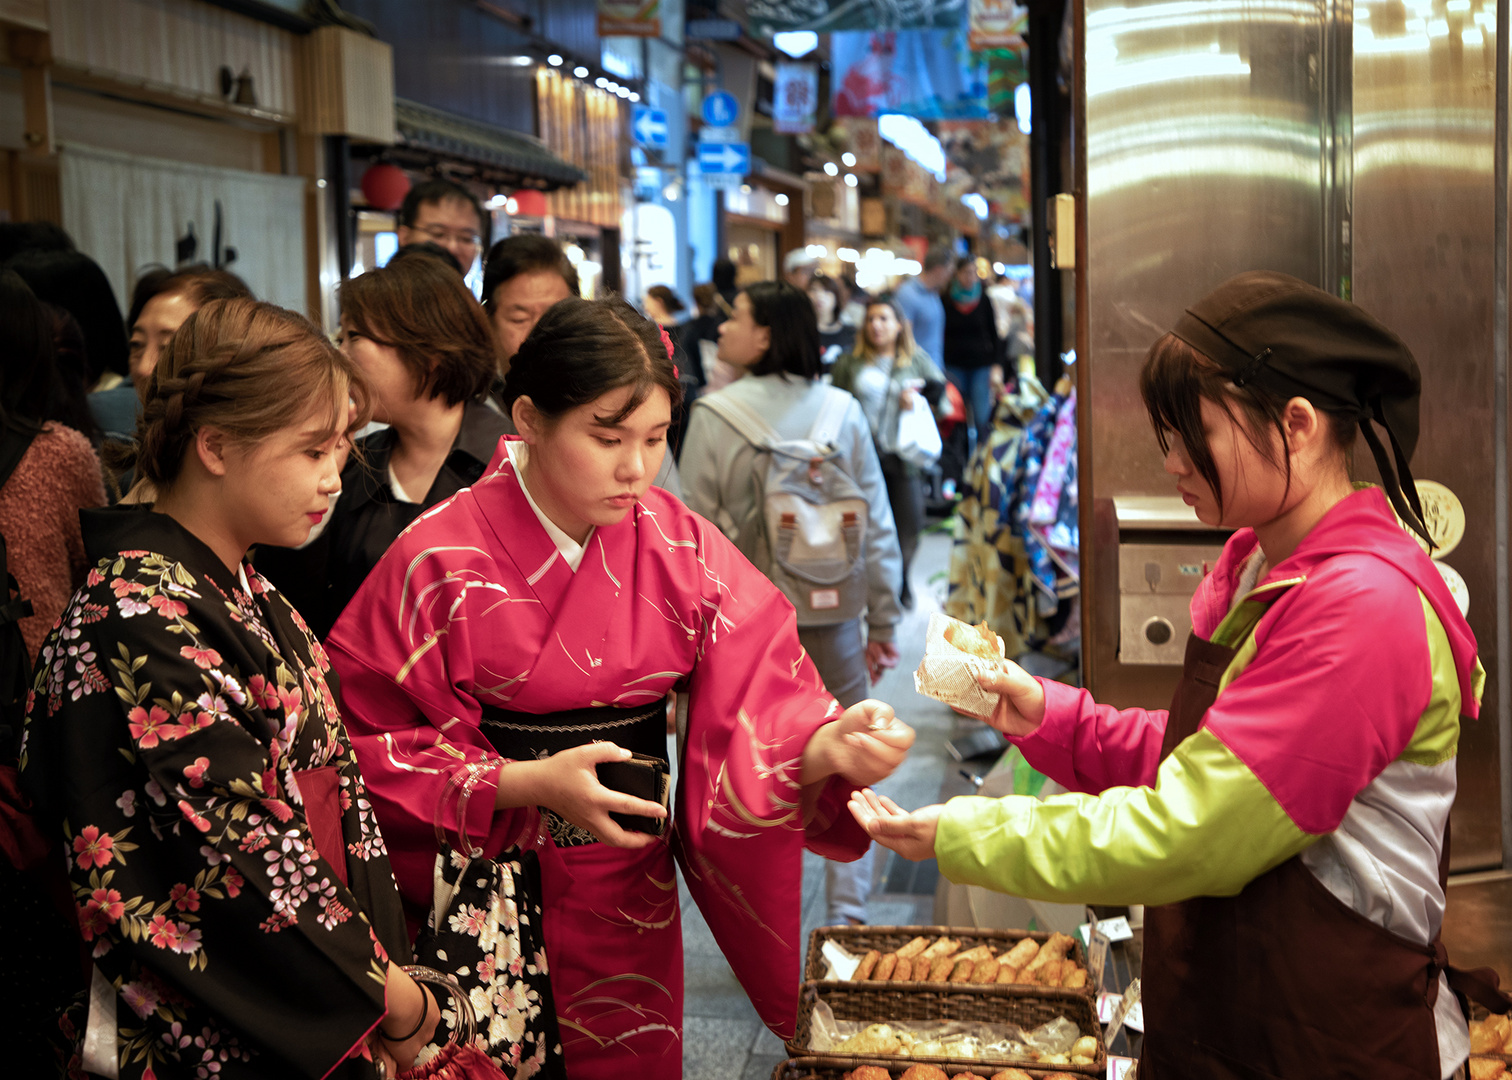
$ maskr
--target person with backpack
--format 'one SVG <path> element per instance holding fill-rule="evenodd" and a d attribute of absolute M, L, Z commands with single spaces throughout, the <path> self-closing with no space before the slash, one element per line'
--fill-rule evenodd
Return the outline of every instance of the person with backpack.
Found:
<path fill-rule="evenodd" d="M 525 1005 L 511 983 L 548 967 L 567 1074 L 575 1080 L 675 1080 L 682 1071 L 683 964 L 675 858 L 691 895 L 761 1017 L 779 1036 L 792 1037 L 798 1001 L 802 851 L 854 859 L 869 845 L 843 807 L 860 784 L 892 774 L 914 737 L 883 702 L 866 701 L 842 711 L 805 655 L 790 602 L 718 530 L 653 482 L 666 452 L 665 434 L 682 393 L 670 337 L 616 296 L 597 301 L 568 298 L 548 308 L 514 355 L 502 388 L 519 436 L 505 436 L 489 474 L 412 523 L 372 570 L 327 639 L 356 750 L 410 916 L 446 912 L 452 888 L 437 865 L 441 847 L 477 853 L 468 866 L 511 866 L 515 903 L 540 891 L 545 950 L 527 973 L 473 959 L 480 942 L 465 942 L 468 920 L 452 913 L 448 961 L 477 1001 L 502 1003 L 486 1029 L 493 1058 L 516 1072 Z M 664 698 L 674 689 L 686 719 L 679 726 L 676 794 L 669 790 Z M 459 781 L 470 794 L 464 809 L 449 793 Z"/>
<path fill-rule="evenodd" d="M 819 381 L 821 353 L 816 315 L 807 294 L 786 282 L 761 282 L 736 296 L 732 316 L 720 327 L 720 357 L 747 374 L 721 391 L 701 397 L 691 412 L 683 456 L 684 497 L 689 507 L 713 522 L 781 591 L 796 609 L 799 638 L 832 695 L 846 707 L 865 697 L 866 685 L 899 662 L 894 637 L 898 621 L 902 558 L 887 491 L 868 422 L 854 396 Z M 860 863 L 827 865 L 830 920 L 864 922 L 871 874 L 869 853 Z"/>

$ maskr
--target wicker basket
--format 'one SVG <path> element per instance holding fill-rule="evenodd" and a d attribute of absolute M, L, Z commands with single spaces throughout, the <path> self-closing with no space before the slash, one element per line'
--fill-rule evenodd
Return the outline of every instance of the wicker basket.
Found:
<path fill-rule="evenodd" d="M 1063 1015 L 1077 1025 L 1083 1034 L 1098 1038 L 1097 1061 L 1092 1065 L 1039 1065 L 1040 1070 L 1103 1076 L 1106 1066 L 1100 1027 L 1091 1001 L 1077 991 L 1047 988 L 995 986 L 965 987 L 952 991 L 924 988 L 940 984 L 924 984 L 904 990 L 886 989 L 894 984 L 856 984 L 823 982 L 806 984 L 800 998 L 796 1033 L 786 1044 L 790 1057 L 807 1057 L 852 1069 L 858 1063 L 875 1063 L 875 1054 L 867 1056 L 813 1051 L 809 1047 L 814 1009 L 821 1000 L 829 1005 L 837 1021 L 863 1021 L 867 1023 L 945 1020 L 1010 1024 L 1029 1030 Z M 958 1065 L 969 1071 L 991 1065 L 990 1073 L 1009 1067 L 1023 1067 L 1034 1063 L 1008 1060 L 987 1063 L 961 1058 L 929 1058 L 927 1062 L 941 1066 Z M 910 1061 L 899 1058 L 905 1068 Z"/>
<path fill-rule="evenodd" d="M 1050 933 L 965 927 L 921 926 L 827 926 L 817 928 L 811 933 L 803 980 L 830 986 L 847 986 L 880 989 L 938 989 L 941 983 L 880 981 L 844 982 L 824 979 L 823 943 L 831 939 L 854 955 L 874 949 L 884 954 L 895 951 L 916 937 L 937 938 L 945 935 L 960 941 L 962 952 L 982 944 L 991 945 L 999 956 L 1025 937 L 1041 942 L 1049 938 Z M 1019 992 L 1041 996 L 1059 989 L 1027 984 L 989 984 Z M 1073 935 L 1074 945 L 1068 958 L 1075 960 L 1083 969 L 1087 969 L 1087 956 L 1081 941 Z M 1089 980 L 1084 988 L 1065 991 L 1094 999 L 1098 990 Z M 951 986 L 985 988 L 988 984 L 964 983 Z"/>
<path fill-rule="evenodd" d="M 912 1063 L 883 1059 L 858 1059 L 853 1063 L 842 1065 L 831 1059 L 811 1057 L 790 1058 L 777 1066 L 771 1080 L 841 1080 L 847 1072 L 860 1066 L 871 1065 L 887 1069 L 891 1080 L 898 1080 Z M 974 1068 L 957 1065 L 943 1064 L 939 1066 L 948 1076 L 962 1080 L 986 1080 L 1002 1069 L 1019 1066 L 977 1064 Z M 1037 1080 L 1053 1075 L 1052 1071 L 1027 1067 L 1024 1072 Z"/>

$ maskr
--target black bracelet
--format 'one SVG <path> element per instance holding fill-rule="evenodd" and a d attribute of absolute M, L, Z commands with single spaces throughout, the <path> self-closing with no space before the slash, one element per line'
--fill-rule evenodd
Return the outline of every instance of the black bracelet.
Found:
<path fill-rule="evenodd" d="M 422 991 L 422 1014 L 420 1020 L 412 1031 L 402 1036 L 392 1036 L 383 1030 L 380 1023 L 378 1030 L 379 1036 L 386 1041 L 404 1043 L 418 1035 L 425 1024 L 428 1014 L 428 1008 L 430 997 L 425 988 L 417 983 L 417 987 Z"/>

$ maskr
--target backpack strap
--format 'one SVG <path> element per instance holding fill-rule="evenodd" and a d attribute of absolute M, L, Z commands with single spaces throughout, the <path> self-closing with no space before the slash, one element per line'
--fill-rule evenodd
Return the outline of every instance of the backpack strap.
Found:
<path fill-rule="evenodd" d="M 769 449 L 781 440 L 781 436 L 760 413 L 727 393 L 719 392 L 699 399 L 697 405 L 709 408 L 726 421 L 747 441 L 759 449 Z"/>
<path fill-rule="evenodd" d="M 820 446 L 835 448 L 841 430 L 852 399 L 852 394 L 835 387 L 823 384 L 816 384 L 825 394 L 825 398 L 809 434 L 809 440 Z"/>

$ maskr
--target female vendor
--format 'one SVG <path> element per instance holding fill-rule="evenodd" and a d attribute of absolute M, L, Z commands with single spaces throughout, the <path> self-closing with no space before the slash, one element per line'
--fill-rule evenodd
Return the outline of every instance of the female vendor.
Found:
<path fill-rule="evenodd" d="M 1178 491 L 1204 524 L 1236 530 L 1194 597 L 1184 672 L 1169 711 L 1115 710 L 1068 686 L 1033 678 L 1011 662 L 981 685 L 1001 696 L 990 722 L 1070 793 L 1045 800 L 964 798 L 909 813 L 869 792 L 857 793 L 852 810 L 874 838 L 913 859 L 936 856 L 946 877 L 1034 899 L 1147 906 L 1143 970 L 1146 1025 L 1141 1079 L 1371 1076 L 1377 1080 L 1451 1076 L 1469 1054 L 1466 1020 L 1448 984 L 1439 933 L 1444 911 L 1449 814 L 1456 790 L 1455 758 L 1461 717 L 1476 717 L 1483 678 L 1473 637 L 1434 564 L 1391 512 L 1427 537 L 1408 464 L 1417 439 L 1420 378 L 1415 359 L 1399 338 L 1357 307 L 1277 272 L 1250 272 L 1231 279 L 1194 306 L 1152 347 L 1141 372 L 1141 392 Z M 1350 483 L 1350 453 L 1359 429 L 1385 481 L 1379 488 Z"/>

